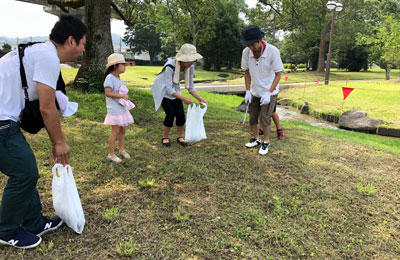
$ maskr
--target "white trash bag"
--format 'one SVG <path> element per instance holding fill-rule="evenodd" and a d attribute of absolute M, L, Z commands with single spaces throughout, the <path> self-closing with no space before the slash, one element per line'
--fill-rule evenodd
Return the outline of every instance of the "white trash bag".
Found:
<path fill-rule="evenodd" d="M 197 106 L 194 103 L 193 105 L 189 105 L 187 111 L 187 116 L 185 134 L 185 142 L 197 142 L 203 139 L 207 139 L 206 134 L 204 126 L 203 117 L 207 110 L 207 107 L 204 103 L 204 108 L 201 108 L 201 105 Z"/>
<path fill-rule="evenodd" d="M 52 185 L 52 191 L 53 205 L 57 215 L 72 229 L 77 233 L 81 234 L 84 228 L 85 223 L 85 219 L 83 210 L 78 192 L 76 186 L 72 171 L 70 165 L 66 165 L 65 167 L 61 164 L 55 164 L 52 169 L 53 176 Z"/>

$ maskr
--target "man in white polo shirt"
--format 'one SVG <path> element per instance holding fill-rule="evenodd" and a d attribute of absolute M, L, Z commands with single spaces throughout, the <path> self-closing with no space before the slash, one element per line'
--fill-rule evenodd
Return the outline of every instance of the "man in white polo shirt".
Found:
<path fill-rule="evenodd" d="M 56 229 L 64 223 L 58 216 L 52 219 L 42 216 L 42 207 L 39 195 L 36 187 L 39 175 L 35 157 L 30 147 L 20 129 L 19 121 L 21 112 L 25 106 L 25 97 L 21 81 L 19 56 L 17 51 L 12 51 L 0 59 L 0 158 L 0 171 L 8 177 L 8 181 L 4 190 L 0 206 L 0 243 L 24 249 L 35 247 L 39 245 L 43 234 Z M 63 134 L 60 121 L 60 116 L 55 104 L 56 86 L 60 71 L 60 63 L 75 61 L 85 48 L 87 29 L 79 19 L 68 16 L 60 18 L 53 28 L 49 37 L 50 41 L 43 43 L 38 43 L 25 48 L 24 55 L 22 60 L 25 71 L 29 97 L 30 100 L 39 100 L 40 110 L 48 135 L 53 146 L 49 145 L 54 160 L 65 165 L 69 162 L 70 151 Z"/>
<path fill-rule="evenodd" d="M 248 46 L 243 50 L 242 55 L 241 67 L 245 72 L 245 84 L 246 88 L 245 103 L 249 103 L 250 119 L 251 137 L 250 142 L 246 144 L 246 148 L 254 148 L 260 145 L 259 154 L 263 155 L 267 154 L 270 146 L 269 141 L 272 113 L 277 100 L 277 96 L 279 92 L 279 82 L 284 69 L 279 50 L 274 46 L 262 40 L 264 34 L 258 26 L 251 25 L 246 28 L 244 35 L 240 42 Z M 263 128 L 264 136 L 263 141 L 260 140 L 258 132 L 258 119 L 259 113 L 261 116 L 261 123 Z"/>

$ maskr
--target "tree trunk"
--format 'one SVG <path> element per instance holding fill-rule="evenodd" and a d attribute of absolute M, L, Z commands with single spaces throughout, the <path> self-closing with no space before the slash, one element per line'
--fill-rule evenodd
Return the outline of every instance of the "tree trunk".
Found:
<path fill-rule="evenodd" d="M 110 21 L 111 11 L 111 0 L 85 0 L 85 23 L 88 29 L 87 42 L 85 48 L 86 50 L 83 56 L 82 65 L 78 72 L 74 82 L 74 87 L 78 88 L 84 91 L 88 91 L 94 83 L 98 85 L 98 81 L 102 81 L 102 79 L 98 79 L 100 72 L 104 72 L 107 61 L 107 57 L 113 52 Z"/>
<path fill-rule="evenodd" d="M 386 80 L 390 80 L 390 74 L 391 70 L 390 65 L 387 65 L 385 69 L 386 75 Z"/>
<path fill-rule="evenodd" d="M 322 1 L 321 18 L 321 31 L 320 46 L 319 51 L 318 64 L 317 71 L 320 72 L 324 72 L 325 64 L 325 53 L 327 26 L 325 23 L 326 11 L 325 1 Z"/>
<path fill-rule="evenodd" d="M 317 71 L 320 72 L 324 72 L 325 64 L 325 54 L 326 36 L 326 31 L 324 27 L 322 30 L 321 28 L 321 35 L 319 52 L 318 61 Z"/>

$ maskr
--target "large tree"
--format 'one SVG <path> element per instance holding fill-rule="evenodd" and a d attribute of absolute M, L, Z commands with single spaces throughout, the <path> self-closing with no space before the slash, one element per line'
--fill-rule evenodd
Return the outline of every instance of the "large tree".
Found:
<path fill-rule="evenodd" d="M 215 36 L 199 45 L 199 50 L 204 57 L 205 65 L 205 69 L 210 69 L 212 65 L 215 70 L 220 70 L 222 66 L 226 66 L 229 68 L 240 65 L 241 56 L 243 48 L 239 41 L 241 33 L 244 29 L 244 23 L 239 17 L 239 13 L 244 7 L 244 0 L 215 0 L 215 5 L 218 11 L 217 13 L 215 31 Z"/>
<path fill-rule="evenodd" d="M 157 18 L 159 19 L 158 30 L 172 36 L 177 45 L 180 45 L 186 42 L 189 42 L 197 46 L 197 45 L 207 41 L 215 36 L 215 31 L 214 31 L 217 14 L 217 9 L 214 0 L 161 0 L 162 3 L 157 6 Z"/>
<path fill-rule="evenodd" d="M 125 33 L 124 41 L 130 48 L 133 53 L 140 53 L 146 51 L 149 53 L 150 59 L 150 64 L 152 64 L 153 58 L 157 55 L 162 51 L 161 46 L 161 35 L 156 32 L 156 22 L 145 19 L 133 26 L 128 27 Z"/>
<path fill-rule="evenodd" d="M 386 79 L 390 80 L 390 72 L 393 65 L 397 65 L 400 66 L 399 62 L 400 48 L 399 46 L 400 40 L 399 32 L 400 28 L 400 3 L 396 0 L 366 0 L 368 12 L 365 20 L 368 30 L 357 33 L 357 43 L 361 45 L 367 45 L 370 53 L 369 59 L 371 63 L 374 63 L 386 70 Z"/>
<path fill-rule="evenodd" d="M 90 90 L 93 86 L 98 85 L 101 80 L 101 75 L 104 70 L 107 61 L 107 57 L 113 52 L 110 23 L 111 15 L 111 8 L 120 19 L 124 20 L 127 25 L 133 26 L 141 13 L 134 10 L 143 10 L 139 6 L 150 4 L 150 0 L 143 1 L 139 0 L 122 0 L 118 1 L 106 0 L 47 0 L 48 4 L 58 6 L 68 15 L 68 8 L 74 8 L 85 7 L 85 23 L 88 29 L 86 50 L 83 56 L 82 65 L 78 72 L 74 82 L 74 86 L 85 91 Z"/>
<path fill-rule="evenodd" d="M 377 64 L 382 68 L 386 69 L 386 80 L 390 80 L 390 72 L 393 65 L 400 66 L 400 21 L 395 19 L 391 16 L 387 16 L 385 20 L 377 25 L 375 29 L 373 34 L 365 35 L 360 34 L 359 43 L 368 45 L 371 55 L 371 61 Z"/>
<path fill-rule="evenodd" d="M 304 49 L 309 56 L 313 70 L 314 68 L 323 73 L 325 66 L 325 62 L 332 15 L 332 13 L 328 11 L 326 6 L 327 0 L 304 0 L 300 1 L 286 0 L 259 0 L 264 6 L 268 7 L 267 11 L 276 13 L 276 29 L 282 30 L 293 37 L 288 38 L 292 41 L 291 45 Z M 333 48 L 333 53 L 337 53 L 337 48 L 349 50 L 355 47 L 356 37 L 356 31 L 366 31 L 365 20 L 366 15 L 371 11 L 367 9 L 370 6 L 365 4 L 366 0 L 342 0 L 343 10 L 337 14 L 335 22 L 335 30 Z M 318 59 L 314 58 L 316 49 L 318 49 Z M 260 17 L 268 17 L 268 12 L 266 15 Z"/>

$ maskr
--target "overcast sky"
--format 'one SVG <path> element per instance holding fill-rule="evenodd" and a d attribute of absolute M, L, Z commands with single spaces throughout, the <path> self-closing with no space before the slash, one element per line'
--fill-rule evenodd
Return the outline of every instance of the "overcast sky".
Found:
<path fill-rule="evenodd" d="M 21 2 L 13 0 L 0 0 L 0 37 L 8 37 L 12 38 L 16 37 L 43 36 L 48 36 L 53 26 L 58 19 L 56 16 L 49 14 L 43 11 L 43 7 L 39 5 Z M 123 35 L 125 31 L 125 26 L 122 21 L 116 20 L 111 21 L 111 31 L 116 34 Z M 245 0 L 250 7 L 254 7 L 258 0 Z"/>

